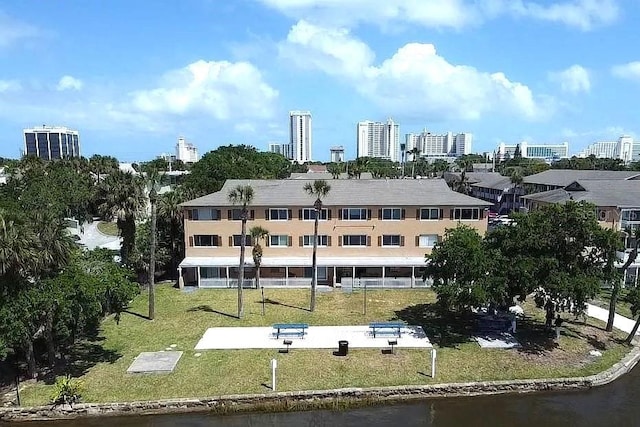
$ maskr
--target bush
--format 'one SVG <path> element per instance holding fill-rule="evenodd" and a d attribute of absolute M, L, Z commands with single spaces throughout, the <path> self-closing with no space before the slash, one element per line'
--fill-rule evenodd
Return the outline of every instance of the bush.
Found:
<path fill-rule="evenodd" d="M 73 380 L 69 374 L 65 376 L 56 378 L 54 394 L 51 399 L 53 404 L 67 404 L 72 405 L 80 402 L 81 398 L 82 382 L 78 380 Z"/>

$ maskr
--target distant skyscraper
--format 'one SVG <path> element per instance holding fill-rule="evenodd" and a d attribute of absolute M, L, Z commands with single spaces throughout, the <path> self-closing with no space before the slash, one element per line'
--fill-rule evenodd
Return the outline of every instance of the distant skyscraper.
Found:
<path fill-rule="evenodd" d="M 23 130 L 24 138 L 24 155 L 30 155 L 37 156 L 42 159 L 49 160 L 74 157 L 80 157 L 79 132 L 65 127 L 52 127 L 42 126 Z"/>
<path fill-rule="evenodd" d="M 176 158 L 181 161 L 185 163 L 194 163 L 198 161 L 199 157 L 197 148 L 191 143 L 186 142 L 184 138 L 180 136 L 176 145 Z"/>
<path fill-rule="evenodd" d="M 598 158 L 607 158 L 623 160 L 625 163 L 629 163 L 633 161 L 640 161 L 640 141 L 635 141 L 631 136 L 622 136 L 616 141 L 599 141 L 591 144 L 578 153 L 577 157 L 585 158 L 593 155 Z"/>
<path fill-rule="evenodd" d="M 535 158 L 547 161 L 552 161 L 569 157 L 569 153 L 568 142 L 564 142 L 559 144 L 532 144 L 524 141 L 518 144 L 512 144 L 500 143 L 496 154 L 499 160 L 504 160 L 507 158 L 513 158 L 517 146 L 519 145 L 522 158 Z"/>
<path fill-rule="evenodd" d="M 388 159 L 392 161 L 398 161 L 399 145 L 399 125 L 389 118 L 386 123 L 369 121 L 362 121 L 357 124 L 357 157 L 371 157 Z"/>
<path fill-rule="evenodd" d="M 270 142 L 269 145 L 268 151 L 270 152 L 279 154 L 290 160 L 292 160 L 291 149 L 291 145 L 286 143 Z"/>
<path fill-rule="evenodd" d="M 451 131 L 444 134 L 432 134 L 425 129 L 422 133 L 416 134 L 411 133 L 405 135 L 406 150 L 408 151 L 418 147 L 421 157 L 432 158 L 459 157 L 466 154 L 470 154 L 472 149 L 472 134 L 468 133 L 460 133 L 454 135 Z M 407 155 L 407 161 L 413 160 L 412 155 Z"/>
<path fill-rule="evenodd" d="M 330 161 L 336 163 L 344 162 L 344 150 L 343 146 L 334 146 L 330 148 Z"/>
<path fill-rule="evenodd" d="M 303 163 L 312 161 L 312 119 L 310 111 L 290 111 L 290 136 L 291 156 L 292 160 L 299 163 Z"/>

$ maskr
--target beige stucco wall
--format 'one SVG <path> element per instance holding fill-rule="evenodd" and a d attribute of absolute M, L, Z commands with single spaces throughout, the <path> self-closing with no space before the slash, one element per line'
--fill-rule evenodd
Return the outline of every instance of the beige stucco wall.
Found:
<path fill-rule="evenodd" d="M 443 211 L 443 218 L 439 220 L 416 220 L 416 206 L 405 206 L 405 220 L 378 220 L 378 207 L 364 206 L 357 207 L 371 209 L 371 219 L 359 221 L 345 221 L 338 219 L 341 207 L 332 207 L 331 220 L 319 221 L 319 235 L 331 235 L 331 246 L 318 248 L 318 256 L 421 256 L 430 252 L 431 248 L 417 247 L 415 237 L 424 234 L 435 234 L 443 237 L 446 228 L 453 228 L 458 224 L 458 220 L 450 220 L 450 207 L 440 207 Z M 227 208 L 220 208 L 222 220 L 212 221 L 195 221 L 185 218 L 186 256 L 195 257 L 237 256 L 239 247 L 229 247 L 229 236 L 241 234 L 241 221 L 227 220 Z M 292 235 L 292 247 L 268 247 L 262 242 L 264 250 L 263 256 L 311 256 L 312 248 L 300 247 L 299 236 L 314 234 L 314 221 L 298 220 L 298 210 L 303 207 L 289 207 L 292 211 L 292 219 L 284 221 L 265 220 L 265 207 L 251 207 L 256 218 L 247 222 L 247 234 L 251 227 L 259 225 L 268 230 L 271 235 Z M 197 247 L 189 246 L 189 237 L 200 234 L 221 236 L 221 247 Z M 339 246 L 340 235 L 364 234 L 370 236 L 370 247 L 349 247 Z M 401 235 L 405 237 L 403 247 L 386 247 L 378 246 L 378 235 Z M 487 230 L 487 219 L 485 217 L 479 220 L 459 221 L 477 229 L 483 235 Z"/>

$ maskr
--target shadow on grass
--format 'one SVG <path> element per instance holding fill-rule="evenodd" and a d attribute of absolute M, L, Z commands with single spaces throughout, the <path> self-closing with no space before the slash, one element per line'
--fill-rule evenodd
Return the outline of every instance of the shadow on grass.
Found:
<path fill-rule="evenodd" d="M 555 330 L 549 330 L 542 322 L 526 317 L 517 322 L 517 331 L 514 338 L 522 345 L 516 349 L 521 353 L 536 355 L 541 355 L 550 351 L 558 347 L 558 343 L 554 340 L 555 334 Z"/>
<path fill-rule="evenodd" d="M 94 366 L 100 363 L 108 363 L 113 364 L 122 356 L 119 352 L 104 348 L 101 342 L 103 338 L 92 341 L 79 341 L 71 347 L 69 352 L 55 367 L 50 369 L 43 373 L 40 377 L 46 384 L 55 384 L 55 377 L 69 374 L 75 378 L 83 376 Z"/>
<path fill-rule="evenodd" d="M 291 305 L 267 298 L 264 301 L 265 304 L 276 305 L 290 308 L 304 311 L 309 312 L 311 311 L 307 308 L 296 306 Z M 261 300 L 256 303 L 262 304 Z"/>
<path fill-rule="evenodd" d="M 187 308 L 187 312 L 195 312 L 200 311 L 217 314 L 234 319 L 238 319 L 239 318 L 235 315 L 230 314 L 219 311 L 212 308 L 208 305 L 199 305 L 201 306 L 192 307 L 188 309 Z"/>
<path fill-rule="evenodd" d="M 563 331 L 565 335 L 579 338 L 587 341 L 587 343 L 597 350 L 603 351 L 609 348 L 606 341 L 609 341 L 618 344 L 624 344 L 626 340 L 610 336 L 606 329 L 598 326 L 575 321 L 566 321 L 567 325 L 583 326 L 583 331 L 566 328 Z M 604 341 L 595 334 L 589 333 L 589 329 L 598 330 L 607 333 L 606 340 Z"/>
<path fill-rule="evenodd" d="M 146 320 L 150 320 L 148 316 L 138 313 L 128 310 L 124 310 L 123 313 L 129 314 L 142 319 Z"/>
<path fill-rule="evenodd" d="M 429 303 L 410 306 L 395 312 L 397 319 L 402 320 L 408 324 L 413 325 L 421 326 L 430 340 L 431 341 L 441 347 L 456 347 L 461 344 L 469 342 L 472 338 L 475 325 L 475 317 L 470 313 L 456 313 L 443 310 L 436 303 Z"/>

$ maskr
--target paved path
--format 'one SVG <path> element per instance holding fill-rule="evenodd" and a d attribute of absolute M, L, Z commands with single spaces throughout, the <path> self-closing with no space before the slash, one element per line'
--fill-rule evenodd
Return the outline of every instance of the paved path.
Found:
<path fill-rule="evenodd" d="M 634 320 L 625 317 L 618 314 L 616 314 L 614 320 L 614 327 L 626 333 L 630 333 L 634 326 L 635 322 Z M 607 322 L 608 316 L 609 311 L 591 304 L 587 304 L 587 312 L 588 316 Z M 636 335 L 640 334 L 639 330 Z"/>
<path fill-rule="evenodd" d="M 85 245 L 90 250 L 97 248 L 106 248 L 114 250 L 119 250 L 121 245 L 121 238 L 117 236 L 109 236 L 100 232 L 97 227 L 99 221 L 95 221 L 93 222 L 84 224 L 84 232 L 79 234 L 80 238 L 79 242 Z"/>

